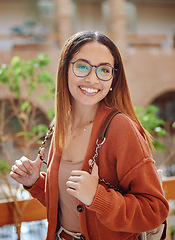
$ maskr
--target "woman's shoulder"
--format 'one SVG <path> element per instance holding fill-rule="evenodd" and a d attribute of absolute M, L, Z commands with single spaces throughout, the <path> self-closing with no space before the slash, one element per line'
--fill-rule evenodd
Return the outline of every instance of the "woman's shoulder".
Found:
<path fill-rule="evenodd" d="M 130 118 L 132 117 L 130 117 L 125 114 L 121 112 L 118 112 L 113 118 L 110 123 L 108 128 L 108 132 L 111 132 L 112 135 L 115 135 L 116 133 L 122 135 L 126 135 L 130 133 L 131 135 L 134 134 L 138 135 L 138 134 L 145 138 L 145 136 L 142 127 L 137 123 Z M 98 124 L 97 129 L 100 124 L 101 121 L 102 125 L 111 112 L 116 111 L 117 113 L 117 109 L 110 109 L 103 105 L 102 105 L 98 113 L 97 118 L 97 120 Z"/>
<path fill-rule="evenodd" d="M 126 128 L 128 129 L 132 128 L 136 129 L 135 128 L 140 131 L 142 131 L 141 127 L 134 121 L 128 116 L 126 114 L 118 112 L 120 113 L 116 114 L 111 122 L 111 125 L 114 127 L 116 127 L 120 129 Z"/>
<path fill-rule="evenodd" d="M 140 126 L 136 123 L 129 117 L 122 113 L 118 113 L 113 119 L 109 127 L 107 135 L 108 145 L 109 146 L 116 152 L 118 159 L 121 159 L 121 156 L 128 156 L 127 162 L 130 167 L 136 165 L 144 159 L 152 159 L 152 156 L 147 143 L 146 138 Z"/>
<path fill-rule="evenodd" d="M 123 137 L 135 139 L 137 138 L 139 140 L 145 140 L 145 136 L 142 128 L 134 121 L 128 116 L 126 114 L 122 113 L 118 113 L 112 120 L 109 127 L 109 130 L 108 130 L 110 134 L 111 135 L 118 138 L 125 138 Z"/>

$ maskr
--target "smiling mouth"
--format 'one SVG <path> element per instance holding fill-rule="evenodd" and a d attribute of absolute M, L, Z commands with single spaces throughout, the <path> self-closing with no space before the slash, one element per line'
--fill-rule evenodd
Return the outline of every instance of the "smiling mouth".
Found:
<path fill-rule="evenodd" d="M 90 88 L 79 86 L 79 87 L 81 90 L 86 92 L 90 94 L 94 94 L 100 91 L 99 89 Z"/>

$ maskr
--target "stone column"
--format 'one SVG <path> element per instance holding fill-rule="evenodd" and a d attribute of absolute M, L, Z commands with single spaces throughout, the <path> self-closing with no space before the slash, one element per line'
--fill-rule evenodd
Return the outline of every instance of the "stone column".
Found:
<path fill-rule="evenodd" d="M 109 32 L 113 41 L 115 42 L 119 49 L 119 50 L 123 52 L 126 48 L 126 26 L 125 7 L 125 0 L 108 0 L 109 4 Z"/>
<path fill-rule="evenodd" d="M 59 47 L 62 48 L 65 42 L 72 34 L 72 24 L 71 26 L 72 18 L 72 0 L 55 0 L 57 10 L 57 17 L 56 24 L 59 37 Z"/>

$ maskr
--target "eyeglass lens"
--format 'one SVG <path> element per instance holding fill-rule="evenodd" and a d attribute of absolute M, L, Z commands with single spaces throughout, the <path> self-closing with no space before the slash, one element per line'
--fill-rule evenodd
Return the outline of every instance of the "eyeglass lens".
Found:
<path fill-rule="evenodd" d="M 73 65 L 73 71 L 76 76 L 80 77 L 84 77 L 89 75 L 91 71 L 92 67 L 95 67 L 96 69 L 96 74 L 99 79 L 105 81 L 107 81 L 111 79 L 113 75 L 113 70 L 112 66 L 104 64 L 96 67 L 96 66 L 92 66 L 88 63 L 83 61 L 77 61 L 72 63 Z"/>

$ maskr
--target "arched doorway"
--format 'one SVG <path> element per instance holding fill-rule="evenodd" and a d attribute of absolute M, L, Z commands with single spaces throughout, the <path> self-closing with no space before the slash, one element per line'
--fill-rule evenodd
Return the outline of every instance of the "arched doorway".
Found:
<path fill-rule="evenodd" d="M 152 104 L 158 107 L 159 109 L 159 117 L 161 118 L 165 121 L 165 125 L 164 127 L 167 132 L 166 136 L 163 137 L 163 142 L 166 148 L 166 152 L 167 153 L 163 154 L 163 157 L 158 154 L 160 158 L 164 158 L 161 161 L 161 165 L 165 167 L 166 165 L 166 175 L 170 176 L 175 175 L 175 91 L 170 91 L 165 93 L 153 100 Z"/>
<path fill-rule="evenodd" d="M 154 100 L 153 103 L 155 105 L 159 108 L 159 116 L 166 122 L 166 126 L 165 126 L 167 131 L 171 132 L 172 134 L 175 133 L 175 128 L 173 128 L 173 124 L 175 121 L 175 91 L 171 91 L 173 92 L 169 92 L 165 93 Z"/>

